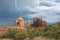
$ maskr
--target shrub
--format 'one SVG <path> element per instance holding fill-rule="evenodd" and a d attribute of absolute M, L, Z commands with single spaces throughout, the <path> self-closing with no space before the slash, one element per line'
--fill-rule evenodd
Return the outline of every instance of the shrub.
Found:
<path fill-rule="evenodd" d="M 49 38 L 54 38 L 56 40 L 59 38 L 60 32 L 60 27 L 48 27 L 44 29 L 42 31 L 41 29 L 40 36 L 41 36 Z"/>
<path fill-rule="evenodd" d="M 3 38 L 14 38 L 16 33 L 16 31 L 14 30 L 9 29 L 5 35 L 3 35 Z"/>
<path fill-rule="evenodd" d="M 29 40 L 34 40 L 32 39 L 38 36 L 38 33 L 33 31 L 34 32 L 29 32 L 28 35 L 29 33 L 28 37 L 31 39 Z"/>
<path fill-rule="evenodd" d="M 20 32 L 15 35 L 15 40 L 23 40 L 28 37 L 28 33 L 26 32 Z"/>

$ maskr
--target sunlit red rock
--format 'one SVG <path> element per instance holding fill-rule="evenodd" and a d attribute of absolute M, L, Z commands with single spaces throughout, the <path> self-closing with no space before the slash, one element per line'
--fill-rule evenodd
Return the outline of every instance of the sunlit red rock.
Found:
<path fill-rule="evenodd" d="M 28 27 L 29 26 L 31 26 L 31 21 L 29 19 L 27 22 Z"/>
<path fill-rule="evenodd" d="M 17 24 L 16 28 L 13 29 L 25 31 L 26 29 L 24 27 L 24 19 L 20 17 L 16 19 L 16 26 Z"/>
<path fill-rule="evenodd" d="M 47 22 L 44 20 L 42 20 L 42 26 L 46 26 L 47 28 Z"/>
<path fill-rule="evenodd" d="M 16 25 L 18 25 L 20 27 L 24 27 L 24 19 L 20 17 L 16 19 Z"/>

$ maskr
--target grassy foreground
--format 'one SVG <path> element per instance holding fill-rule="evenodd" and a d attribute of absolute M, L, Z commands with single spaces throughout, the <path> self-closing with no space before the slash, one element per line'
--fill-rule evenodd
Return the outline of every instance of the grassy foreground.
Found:
<path fill-rule="evenodd" d="M 0 39 L 2 40 L 4 38 L 11 38 L 15 40 L 60 40 L 60 23 L 56 23 L 56 24 L 49 25 L 48 27 L 38 27 L 40 28 L 30 27 L 26 26 L 25 29 L 26 27 L 27 31 L 17 31 L 9 29 L 6 34 L 2 35 L 0 35 Z"/>

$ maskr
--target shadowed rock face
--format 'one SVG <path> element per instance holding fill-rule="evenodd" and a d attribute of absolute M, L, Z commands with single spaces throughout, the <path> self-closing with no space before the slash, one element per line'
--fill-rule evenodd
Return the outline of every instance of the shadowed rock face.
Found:
<path fill-rule="evenodd" d="M 47 26 L 47 22 L 45 20 L 38 18 L 34 18 L 33 21 L 33 26 L 36 27 L 41 27 L 39 26 L 43 27 L 41 26 Z"/>

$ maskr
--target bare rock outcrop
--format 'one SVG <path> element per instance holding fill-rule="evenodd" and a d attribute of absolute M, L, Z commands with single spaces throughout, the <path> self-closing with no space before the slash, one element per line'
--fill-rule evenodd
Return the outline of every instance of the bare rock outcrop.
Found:
<path fill-rule="evenodd" d="M 27 22 L 28 27 L 29 26 L 31 26 L 31 21 L 29 19 Z"/>
<path fill-rule="evenodd" d="M 16 19 L 16 25 L 18 25 L 20 27 L 24 27 L 24 19 L 20 17 Z"/>
<path fill-rule="evenodd" d="M 17 29 L 24 30 L 24 19 L 20 17 L 16 19 L 16 24 L 17 26 L 16 25 Z"/>
<path fill-rule="evenodd" d="M 47 22 L 45 20 L 38 18 L 34 18 L 33 21 L 33 25 L 34 27 L 38 27 L 47 26 Z"/>

